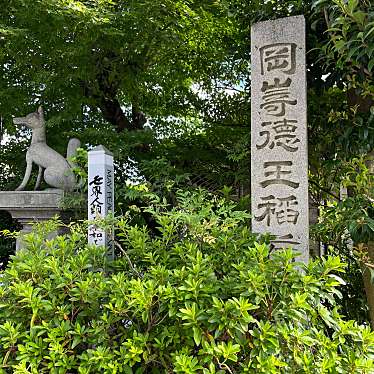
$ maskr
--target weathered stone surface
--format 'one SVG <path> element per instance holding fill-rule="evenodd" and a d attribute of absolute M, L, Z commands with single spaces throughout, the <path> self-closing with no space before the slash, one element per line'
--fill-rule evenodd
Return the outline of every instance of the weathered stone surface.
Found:
<path fill-rule="evenodd" d="M 104 147 L 105 146 L 100 145 L 88 152 L 88 220 L 94 220 L 98 218 L 103 218 L 114 211 L 114 177 L 113 154 Z M 113 258 L 114 250 L 113 233 L 107 232 L 92 225 L 89 227 L 88 238 L 88 242 L 92 244 L 106 246 L 108 249 L 108 255 Z"/>
<path fill-rule="evenodd" d="M 67 191 L 73 190 L 77 185 L 72 169 L 71 163 L 61 155 L 46 144 L 45 124 L 43 110 L 40 106 L 37 111 L 29 114 L 24 117 L 13 118 L 13 122 L 18 125 L 24 125 L 32 130 L 32 137 L 31 144 L 26 154 L 26 162 L 27 164 L 24 178 L 21 184 L 16 190 L 20 191 L 24 190 L 30 178 L 33 164 L 36 164 L 39 168 L 37 181 L 35 187 L 36 191 L 39 187 L 44 174 L 44 179 L 47 184 L 53 187 Z M 76 150 L 80 145 L 80 141 L 74 138 L 69 141 L 67 156 L 69 158 L 74 154 Z"/>
<path fill-rule="evenodd" d="M 251 32 L 251 88 L 252 92 L 251 105 L 251 170 L 252 230 L 259 233 L 269 232 L 277 236 L 273 243 L 276 248 L 291 246 L 301 252 L 300 260 L 307 261 L 309 257 L 308 186 L 306 95 L 305 34 L 305 21 L 303 16 L 296 16 L 253 24 Z"/>
<path fill-rule="evenodd" d="M 14 210 L 23 210 L 33 208 L 40 210 L 47 211 L 52 208 L 53 209 L 57 208 L 63 196 L 63 191 L 56 189 L 49 189 L 51 190 L 37 191 L 0 191 L 0 210 L 8 210 L 8 208 Z"/>
<path fill-rule="evenodd" d="M 14 219 L 18 220 L 23 227 L 20 237 L 17 239 L 16 248 L 19 249 L 22 241 L 22 235 L 30 232 L 34 223 L 46 221 L 57 215 L 61 215 L 60 202 L 63 196 L 63 190 L 46 190 L 44 191 L 4 191 L 0 192 L 0 210 L 8 211 Z"/>

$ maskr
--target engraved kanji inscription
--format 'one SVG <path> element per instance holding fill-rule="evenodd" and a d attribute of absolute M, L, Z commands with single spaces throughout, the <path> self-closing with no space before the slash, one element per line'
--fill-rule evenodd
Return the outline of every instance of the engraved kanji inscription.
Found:
<path fill-rule="evenodd" d="M 279 225 L 287 223 L 296 224 L 300 213 L 295 207 L 297 208 L 298 202 L 295 196 L 293 195 L 286 197 L 278 197 L 276 198 L 272 195 L 270 195 L 265 197 L 261 197 L 262 203 L 258 204 L 258 209 L 262 209 L 263 211 L 261 215 L 254 217 L 258 221 L 265 221 L 268 227 L 273 220 Z"/>
<path fill-rule="evenodd" d="M 291 168 L 294 162 L 290 161 L 268 161 L 263 163 L 264 169 L 264 175 L 267 179 L 259 183 L 264 188 L 274 184 L 285 185 L 295 189 L 299 187 L 299 183 L 286 178 L 288 176 L 292 173 Z"/>
<path fill-rule="evenodd" d="M 290 233 L 282 236 L 278 236 L 275 240 L 272 240 L 271 243 L 273 243 L 276 249 L 284 248 L 287 247 L 291 246 L 294 247 L 302 243 L 301 242 L 296 240 L 295 240 L 294 236 Z"/>
<path fill-rule="evenodd" d="M 289 77 L 283 82 L 278 78 L 274 78 L 274 82 L 270 84 L 267 80 L 263 82 L 261 90 L 264 94 L 262 97 L 263 101 L 259 108 L 266 110 L 267 114 L 277 117 L 281 117 L 285 115 L 286 111 L 286 105 L 290 105 L 295 106 L 297 103 L 297 99 L 292 98 L 289 89 L 292 81 Z"/>
<path fill-rule="evenodd" d="M 263 81 L 261 89 L 261 92 L 265 93 L 265 92 L 277 90 L 278 91 L 288 92 L 287 89 L 291 86 L 292 80 L 289 78 L 287 78 L 282 84 L 280 78 L 274 78 L 274 82 L 275 83 L 271 84 L 267 81 Z"/>
<path fill-rule="evenodd" d="M 285 150 L 289 152 L 296 152 L 298 149 L 298 143 L 300 143 L 300 139 L 298 137 L 295 133 L 297 129 L 297 120 L 292 120 L 284 118 L 283 120 L 272 122 L 262 122 L 261 125 L 264 129 L 263 131 L 260 131 L 259 135 L 263 138 L 263 142 L 256 145 L 257 149 L 262 149 L 266 147 L 273 149 L 275 145 L 281 147 Z"/>
<path fill-rule="evenodd" d="M 89 232 L 89 237 L 93 239 L 94 244 L 98 245 L 97 244 L 103 239 L 103 232 L 102 232 L 98 230 L 94 231 L 93 230 Z"/>
<path fill-rule="evenodd" d="M 103 177 L 98 176 L 100 175 L 95 175 L 93 179 L 89 184 L 89 185 L 91 189 L 91 198 L 93 195 L 94 199 L 90 202 L 90 210 L 92 215 L 101 214 L 102 212 L 102 207 L 103 203 L 101 199 L 102 191 Z"/>
<path fill-rule="evenodd" d="M 261 70 L 261 74 L 264 75 L 265 71 L 270 72 L 274 70 L 280 70 L 284 73 L 290 75 L 295 73 L 296 69 L 296 43 L 276 43 L 272 44 L 266 45 L 260 48 Z"/>

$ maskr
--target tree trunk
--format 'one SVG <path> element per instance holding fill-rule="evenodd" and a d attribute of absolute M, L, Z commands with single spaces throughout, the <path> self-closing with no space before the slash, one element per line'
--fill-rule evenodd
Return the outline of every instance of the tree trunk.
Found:
<path fill-rule="evenodd" d="M 115 127 L 117 132 L 121 132 L 125 129 L 131 129 L 131 122 L 127 118 L 122 109 L 117 99 L 105 99 L 104 97 L 100 99 L 99 107 L 105 120 L 106 120 L 110 123 Z"/>
<path fill-rule="evenodd" d="M 125 130 L 132 130 L 143 129 L 147 120 L 143 112 L 140 110 L 137 96 L 133 93 L 131 101 L 131 114 L 127 116 L 122 107 L 118 97 L 120 89 L 121 77 L 116 73 L 115 62 L 118 57 L 114 52 L 110 51 L 103 55 L 96 57 L 96 67 L 98 71 L 96 75 L 96 82 L 84 81 L 81 82 L 84 94 L 87 98 L 94 99 L 95 103 L 102 113 L 104 119 L 114 126 L 117 132 L 121 132 Z"/>

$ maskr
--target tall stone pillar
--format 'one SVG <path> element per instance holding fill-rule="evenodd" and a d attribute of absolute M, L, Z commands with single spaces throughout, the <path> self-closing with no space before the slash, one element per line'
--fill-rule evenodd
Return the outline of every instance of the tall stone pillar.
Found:
<path fill-rule="evenodd" d="M 299 260 L 307 262 L 309 258 L 308 170 L 306 80 L 305 43 L 305 21 L 303 15 L 256 23 L 251 30 L 251 192 L 252 214 L 252 231 L 259 233 L 270 233 L 276 236 L 272 242 L 275 248 L 291 247 L 300 252 Z"/>

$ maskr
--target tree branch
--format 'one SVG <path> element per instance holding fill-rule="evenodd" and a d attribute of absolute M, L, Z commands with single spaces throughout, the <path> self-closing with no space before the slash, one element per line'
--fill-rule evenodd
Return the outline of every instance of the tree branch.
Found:
<path fill-rule="evenodd" d="M 95 58 L 96 62 L 97 73 L 95 78 L 96 82 L 83 82 L 84 95 L 95 100 L 96 104 L 101 111 L 104 119 L 114 126 L 117 132 L 121 132 L 126 129 L 131 130 L 142 129 L 147 120 L 146 119 L 144 113 L 140 111 L 137 100 L 132 100 L 132 108 L 131 119 L 125 114 L 117 97 L 120 88 L 121 80 L 121 75 L 117 68 L 118 55 L 110 51 Z"/>
<path fill-rule="evenodd" d="M 141 280 L 142 278 L 141 274 L 137 271 L 132 263 L 130 258 L 127 253 L 117 241 L 114 241 L 115 246 L 123 253 L 126 258 L 133 273 L 135 273 Z"/>
<path fill-rule="evenodd" d="M 336 200 L 341 201 L 340 197 L 334 194 L 330 191 L 327 189 L 320 186 L 319 184 L 312 180 L 310 180 L 310 184 L 311 183 L 316 186 L 320 190 L 335 198 Z"/>

